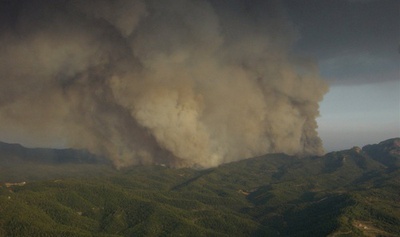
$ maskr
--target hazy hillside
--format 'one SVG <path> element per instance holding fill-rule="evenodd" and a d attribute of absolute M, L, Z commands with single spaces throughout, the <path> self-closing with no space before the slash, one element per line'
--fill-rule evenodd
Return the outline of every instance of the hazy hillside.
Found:
<path fill-rule="evenodd" d="M 38 162 L 33 159 L 38 154 L 48 154 L 14 145 L 0 144 L 1 171 L 0 204 L 0 236 L 399 236 L 400 232 L 400 137 L 373 145 L 336 152 L 329 153 L 324 156 L 299 158 L 282 154 L 272 154 L 223 165 L 219 167 L 205 170 L 183 169 L 173 169 L 161 166 L 146 166 L 117 171 L 90 155 L 77 157 L 78 151 L 57 151 L 63 154 L 71 154 L 71 160 L 66 156 L 62 159 L 52 153 Z M 18 171 L 20 166 L 23 171 L 18 177 L 7 170 Z M 14 180 L 27 182 L 14 184 L 6 183 Z M 11 157 L 20 162 L 6 162 Z M 40 169 L 40 173 L 34 173 L 35 169 Z M 25 174 L 30 173 L 32 180 Z"/>
<path fill-rule="evenodd" d="M 88 176 L 96 174 L 103 174 L 103 172 L 112 172 L 114 171 L 111 166 L 111 162 L 103 157 L 96 156 L 84 150 L 66 149 L 26 148 L 18 144 L 11 144 L 0 142 L 0 182 L 20 182 L 26 180 L 35 180 L 68 177 L 73 177 Z"/>

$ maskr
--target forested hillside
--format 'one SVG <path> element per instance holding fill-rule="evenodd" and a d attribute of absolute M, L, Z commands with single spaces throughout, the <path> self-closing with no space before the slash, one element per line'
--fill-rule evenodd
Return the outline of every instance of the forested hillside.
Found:
<path fill-rule="evenodd" d="M 385 141 L 379 144 L 337 152 L 329 153 L 321 157 L 305 157 L 301 158 L 282 154 L 272 154 L 223 165 L 216 168 L 202 170 L 190 169 L 174 169 L 162 166 L 143 166 L 117 171 L 100 162 L 87 162 L 59 164 L 31 164 L 31 168 L 40 167 L 43 173 L 36 176 L 31 173 L 32 180 L 22 174 L 17 176 L 3 172 L 1 176 L 0 199 L 0 236 L 400 236 L 400 171 L 399 166 L 400 152 L 400 138 Z M 2 170 L 19 168 L 9 163 L 7 167 L 3 158 Z M 50 169 L 58 169 L 64 175 L 56 174 Z M 28 166 L 22 166 L 28 171 Z M 90 168 L 94 170 L 91 176 Z"/>

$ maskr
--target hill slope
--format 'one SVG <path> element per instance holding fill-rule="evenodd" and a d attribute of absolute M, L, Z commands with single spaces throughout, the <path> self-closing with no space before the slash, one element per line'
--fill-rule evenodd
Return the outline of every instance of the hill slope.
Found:
<path fill-rule="evenodd" d="M 172 169 L 160 166 L 134 167 L 128 170 L 116 172 L 108 171 L 92 177 L 55 179 L 47 175 L 47 180 L 37 181 L 23 180 L 26 184 L 4 184 L 0 188 L 0 236 L 329 236 L 398 236 L 400 232 L 400 178 L 399 159 L 400 139 L 396 138 L 374 145 L 326 154 L 322 157 L 309 157 L 301 158 L 279 154 L 272 154 L 223 165 L 219 167 L 205 170 L 183 169 Z M 65 171 L 65 175 L 74 175 Z"/>

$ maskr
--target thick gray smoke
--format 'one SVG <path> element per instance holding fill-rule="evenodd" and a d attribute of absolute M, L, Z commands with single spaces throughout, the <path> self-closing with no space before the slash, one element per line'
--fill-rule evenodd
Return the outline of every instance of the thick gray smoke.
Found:
<path fill-rule="evenodd" d="M 9 1 L 3 4 L 8 14 L 2 18 L 0 42 L 0 132 L 5 136 L 25 137 L 38 146 L 62 143 L 66 146 L 86 149 L 111 158 L 117 168 L 137 164 L 164 163 L 173 166 L 187 166 L 198 165 L 206 167 L 272 152 L 284 152 L 290 154 L 319 154 L 323 152 L 322 144 L 317 134 L 318 103 L 328 89 L 320 77 L 313 62 L 291 55 L 290 48 L 296 37 L 277 3 L 265 1 L 261 6 L 253 6 L 245 1 L 175 0 L 171 1 L 145 0 L 64 0 L 60 1 Z"/>

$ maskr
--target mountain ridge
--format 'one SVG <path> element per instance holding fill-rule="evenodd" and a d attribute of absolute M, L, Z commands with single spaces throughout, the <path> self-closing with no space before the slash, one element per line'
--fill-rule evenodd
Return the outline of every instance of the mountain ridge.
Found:
<path fill-rule="evenodd" d="M 82 150 L 70 148 L 28 148 L 16 143 L 8 143 L 0 141 L 0 164 L 7 161 L 16 162 L 22 162 L 26 161 L 30 162 L 58 164 L 67 163 L 87 163 L 92 164 L 96 163 L 103 164 L 111 164 L 111 161 L 107 160 L 106 157 L 95 155 L 86 150 Z M 361 156 L 366 155 L 382 164 L 391 166 L 400 167 L 400 138 L 396 138 L 388 139 L 377 144 L 372 144 L 366 145 L 361 148 L 356 146 L 346 150 L 329 152 L 322 156 L 328 156 L 340 152 L 355 152 Z"/>
<path fill-rule="evenodd" d="M 30 180 L 24 178 L 24 185 L 0 186 L 0 236 L 206 236 L 397 236 L 400 231 L 400 171 L 397 165 L 399 158 L 397 151 L 400 138 L 393 138 L 375 145 L 328 153 L 324 156 L 299 157 L 282 154 L 271 154 L 230 163 L 208 169 L 199 170 L 188 168 L 170 168 L 159 165 L 147 166 L 138 166 L 118 171 L 108 167 L 89 172 L 100 165 L 90 164 L 38 165 L 46 172 L 60 166 L 77 167 L 87 167 L 80 172 L 87 172 L 86 176 L 76 173 L 70 173 L 64 177 L 49 175 Z"/>

